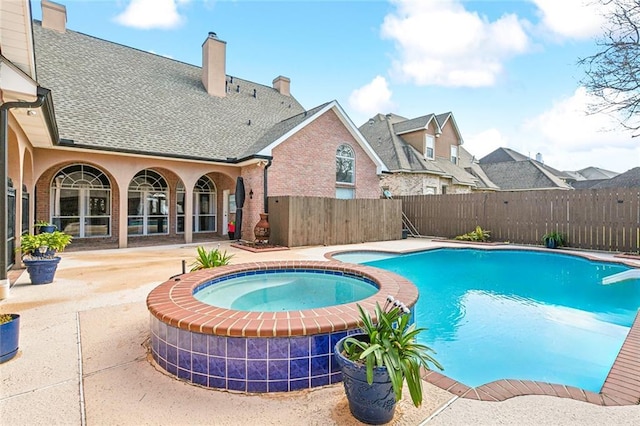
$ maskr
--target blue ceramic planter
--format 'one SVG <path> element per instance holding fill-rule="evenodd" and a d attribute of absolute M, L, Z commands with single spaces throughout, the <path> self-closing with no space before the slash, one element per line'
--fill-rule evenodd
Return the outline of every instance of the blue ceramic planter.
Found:
<path fill-rule="evenodd" d="M 57 266 L 61 259 L 60 257 L 56 257 L 52 258 L 41 258 L 23 259 L 23 263 L 26 265 L 30 278 L 32 284 L 45 284 L 53 282 Z"/>
<path fill-rule="evenodd" d="M 13 320 L 3 324 L 0 324 L 0 363 L 3 363 L 13 358 L 17 354 L 19 343 L 19 330 L 20 316 L 17 314 L 11 314 Z"/>
<path fill-rule="evenodd" d="M 347 337 L 352 337 L 366 339 L 366 334 L 357 334 L 346 337 L 337 342 L 334 348 L 334 354 L 337 362 L 341 368 L 344 386 L 352 415 L 361 422 L 369 424 L 382 424 L 390 422 L 394 415 L 396 402 L 392 384 L 387 372 L 386 367 L 374 368 L 373 384 L 368 385 L 365 366 L 351 361 L 342 355 L 343 343 Z"/>

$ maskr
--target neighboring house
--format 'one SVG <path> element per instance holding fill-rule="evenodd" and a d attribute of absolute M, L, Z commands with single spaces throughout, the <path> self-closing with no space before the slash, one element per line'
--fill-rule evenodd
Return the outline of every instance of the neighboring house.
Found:
<path fill-rule="evenodd" d="M 247 195 L 244 207 L 243 237 L 249 239 L 260 214 L 266 207 L 266 196 L 287 195 L 350 198 L 379 198 L 379 175 L 387 169 L 335 100 L 306 111 L 290 93 L 290 79 L 278 76 L 270 87 L 226 74 L 226 43 L 211 32 L 202 46 L 203 66 L 199 67 L 66 29 L 66 7 L 42 0 L 43 22 L 30 22 L 30 1 L 2 2 L 0 26 L 2 46 L 2 102 L 34 100 L 39 93 L 44 105 L 12 108 L 8 114 L 8 177 L 12 180 L 18 202 L 10 223 L 17 225 L 10 238 L 17 237 L 37 219 L 52 220 L 62 230 L 75 235 L 73 247 L 103 248 L 199 241 L 226 234 L 227 223 L 235 218 L 234 195 L 236 178 L 242 175 Z"/>
<path fill-rule="evenodd" d="M 463 140 L 452 113 L 448 112 L 440 115 L 430 114 L 412 119 L 408 119 L 394 114 L 378 114 L 358 128 L 387 167 L 389 172 L 381 177 L 381 188 L 390 191 L 392 195 L 414 195 L 456 193 L 467 193 L 478 188 L 478 178 L 464 169 L 472 166 L 472 158 L 462 147 Z M 488 185 L 483 189 L 492 189 Z"/>
<path fill-rule="evenodd" d="M 595 189 L 608 188 L 632 188 L 636 189 L 640 188 L 640 167 L 635 167 L 623 173 L 617 175 L 609 179 L 602 179 L 596 184 L 591 187 Z"/>
<path fill-rule="evenodd" d="M 532 190 L 540 190 L 559 189 L 568 190 L 573 188 L 566 181 L 569 177 L 563 172 L 559 171 L 544 164 L 540 161 L 531 159 L 515 151 L 508 148 L 499 148 L 479 159 L 479 166 L 484 172 L 490 181 L 497 185 L 501 191 Z"/>
<path fill-rule="evenodd" d="M 577 171 L 565 171 L 565 173 L 571 177 L 567 182 L 571 184 L 574 189 L 586 189 L 592 187 L 617 176 L 619 173 L 596 167 L 588 167 Z"/>

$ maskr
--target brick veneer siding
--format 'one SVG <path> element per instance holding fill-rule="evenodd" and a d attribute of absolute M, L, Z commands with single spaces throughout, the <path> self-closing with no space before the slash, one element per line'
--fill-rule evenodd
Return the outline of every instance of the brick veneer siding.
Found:
<path fill-rule="evenodd" d="M 379 178 L 376 173 L 376 166 L 348 131 L 332 109 L 305 127 L 273 150 L 273 163 L 269 170 L 268 181 L 268 190 L 269 196 L 306 196 L 335 198 L 336 192 L 336 149 L 342 144 L 347 143 L 354 149 L 356 160 L 355 187 L 357 198 L 380 198 Z"/>
<path fill-rule="evenodd" d="M 436 188 L 436 194 L 441 194 L 443 185 L 447 185 L 447 194 L 453 194 L 468 193 L 472 192 L 469 186 L 465 186 L 452 184 L 451 179 L 441 178 L 437 176 L 429 174 L 409 173 L 396 173 L 392 174 L 386 174 L 381 178 L 380 185 L 384 188 L 388 188 L 393 196 L 410 195 L 426 195 L 425 188 L 430 187 Z"/>

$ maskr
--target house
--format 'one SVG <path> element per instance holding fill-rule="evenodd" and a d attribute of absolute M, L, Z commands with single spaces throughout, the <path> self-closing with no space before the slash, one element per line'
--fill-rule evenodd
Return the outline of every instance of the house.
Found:
<path fill-rule="evenodd" d="M 596 184 L 590 187 L 594 189 L 609 188 L 625 188 L 636 189 L 640 188 L 640 167 L 635 167 L 625 172 L 608 179 L 602 179 L 598 180 Z"/>
<path fill-rule="evenodd" d="M 227 223 L 234 219 L 236 179 L 242 176 L 247 195 L 243 210 L 243 238 L 252 239 L 251 230 L 267 206 L 267 196 L 297 195 L 348 198 L 379 198 L 379 176 L 387 169 L 336 100 L 305 110 L 291 93 L 291 79 L 278 75 L 269 86 L 230 75 L 226 69 L 226 42 L 209 32 L 202 46 L 202 66 L 196 66 L 66 29 L 66 6 L 42 0 L 42 22 L 32 21 L 29 0 L 2 2 L 1 34 L 3 123 L 9 128 L 2 140 L 8 145 L 8 175 L 14 187 L 7 189 L 17 201 L 7 220 L 15 225 L 7 237 L 15 239 L 37 219 L 51 220 L 62 230 L 74 235 L 74 248 L 111 248 L 168 243 L 204 241 L 227 233 Z"/>
<path fill-rule="evenodd" d="M 565 173 L 570 176 L 570 179 L 566 181 L 571 184 L 574 189 L 585 189 L 593 187 L 598 184 L 606 181 L 619 175 L 619 173 L 596 167 L 588 167 L 577 171 L 565 171 Z"/>
<path fill-rule="evenodd" d="M 478 168 L 474 164 L 473 157 L 462 148 L 463 141 L 459 129 L 451 112 L 437 115 L 431 114 L 411 119 L 392 114 L 378 114 L 359 127 L 360 131 L 384 163 L 389 172 L 381 177 L 381 189 L 390 191 L 394 195 L 412 195 L 458 193 L 467 193 L 477 189 L 493 190 L 493 184 L 487 180 L 480 182 L 479 178 L 465 169 Z"/>
<path fill-rule="evenodd" d="M 569 176 L 565 173 L 543 164 L 539 155 L 538 160 L 534 160 L 508 148 L 499 148 L 479 159 L 479 166 L 490 180 L 503 191 L 530 190 L 543 190 L 556 189 L 569 190 L 573 188 L 567 182 Z"/>

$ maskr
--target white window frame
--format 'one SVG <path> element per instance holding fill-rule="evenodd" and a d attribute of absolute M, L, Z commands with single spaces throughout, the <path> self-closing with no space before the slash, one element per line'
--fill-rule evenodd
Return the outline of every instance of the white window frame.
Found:
<path fill-rule="evenodd" d="M 433 160 L 435 157 L 435 138 L 433 135 L 427 134 L 425 136 L 425 142 L 424 157 L 427 159 Z M 429 149 L 430 151 L 430 156 L 429 153 Z"/>
<path fill-rule="evenodd" d="M 452 163 L 457 165 L 458 163 L 458 146 L 456 145 L 451 145 L 450 154 L 451 152 L 450 160 Z"/>
<path fill-rule="evenodd" d="M 59 230 L 69 233 L 78 238 L 86 238 L 107 237 L 111 236 L 112 205 L 111 184 L 106 174 L 96 167 L 85 164 L 72 164 L 61 169 L 51 183 L 50 190 L 51 222 L 55 224 Z M 76 216 L 61 216 L 61 194 L 62 190 L 78 192 L 78 211 Z M 103 204 L 104 213 L 92 214 L 92 205 L 93 201 Z M 72 224 L 77 222 L 77 231 L 68 229 L 65 219 L 75 220 Z M 106 227 L 106 234 L 92 234 L 91 230 L 96 228 Z M 106 224 L 92 224 L 90 219 L 106 219 Z M 91 197 L 97 192 L 107 197 Z"/>
<path fill-rule="evenodd" d="M 337 148 L 336 153 L 336 183 L 340 185 L 355 185 L 356 163 L 355 152 L 353 148 L 348 144 L 342 144 Z M 350 180 L 339 180 L 339 175 L 344 172 L 345 165 L 349 163 L 351 164 L 350 169 Z"/>
<path fill-rule="evenodd" d="M 131 220 L 141 220 L 142 229 L 142 233 L 129 233 L 129 235 L 138 236 L 161 235 L 165 235 L 169 234 L 169 192 L 167 183 L 164 177 L 157 172 L 149 169 L 145 169 L 134 176 L 129 185 L 127 198 L 132 200 L 132 195 L 136 194 L 140 201 L 137 214 L 131 214 L 127 211 L 127 225 L 128 229 Z M 152 227 L 151 220 L 157 220 L 163 217 L 167 222 L 164 227 L 162 232 L 157 232 L 158 221 L 156 224 L 156 232 L 151 232 Z M 157 208 L 160 212 L 151 212 L 150 209 L 151 204 L 157 204 Z"/>

